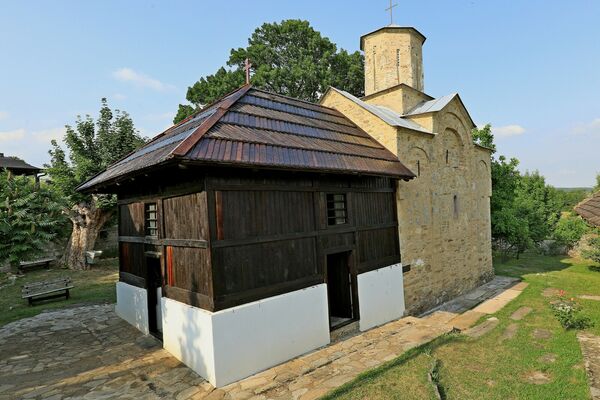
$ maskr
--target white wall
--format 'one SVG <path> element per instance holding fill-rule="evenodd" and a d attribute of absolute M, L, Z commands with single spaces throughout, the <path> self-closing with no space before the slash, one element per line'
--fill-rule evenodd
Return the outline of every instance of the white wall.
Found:
<path fill-rule="evenodd" d="M 216 378 L 214 361 L 212 316 L 211 312 L 164 297 L 161 299 L 162 309 L 163 347 L 174 356 L 192 369 L 201 376 L 207 379 L 215 386 Z"/>
<path fill-rule="evenodd" d="M 330 342 L 326 285 L 322 284 L 316 286 L 276 296 L 213 313 L 165 298 L 163 298 L 163 335 L 164 347 L 176 357 L 207 379 L 215 386 L 220 387 L 246 377 L 327 344 Z"/>
<path fill-rule="evenodd" d="M 117 303 L 115 308 L 116 314 L 145 334 L 149 333 L 147 294 L 146 290 L 123 282 L 117 282 L 116 287 L 117 299 Z"/>
<path fill-rule="evenodd" d="M 360 330 L 364 331 L 374 327 L 402 317 L 405 310 L 402 265 L 400 264 L 393 265 L 364 273 L 357 276 L 357 280 L 360 318 L 359 325 Z"/>

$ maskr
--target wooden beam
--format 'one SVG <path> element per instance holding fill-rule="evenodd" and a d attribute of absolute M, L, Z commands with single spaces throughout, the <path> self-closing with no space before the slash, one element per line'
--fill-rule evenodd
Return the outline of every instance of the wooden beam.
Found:
<path fill-rule="evenodd" d="M 120 273 L 119 271 L 119 280 L 122 282 L 141 288 L 146 288 L 146 280 L 143 278 L 130 273 L 125 272 L 121 271 Z"/>
<path fill-rule="evenodd" d="M 119 236 L 118 239 L 119 242 L 135 243 L 139 243 L 160 246 L 186 247 L 191 248 L 208 248 L 208 241 L 200 239 L 174 239 L 166 238 L 162 239 L 149 237 L 127 236 Z"/>

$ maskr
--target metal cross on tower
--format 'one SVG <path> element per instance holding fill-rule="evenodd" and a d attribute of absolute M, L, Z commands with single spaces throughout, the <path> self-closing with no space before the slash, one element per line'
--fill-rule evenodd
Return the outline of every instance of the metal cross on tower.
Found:
<path fill-rule="evenodd" d="M 394 0 L 390 0 L 390 6 L 385 10 L 390 12 L 390 25 L 393 25 L 393 8 L 397 6 L 399 4 L 392 4 L 392 1 Z"/>
<path fill-rule="evenodd" d="M 244 67 L 246 79 L 246 84 L 250 84 L 250 69 L 252 66 L 248 58 L 246 58 Z"/>

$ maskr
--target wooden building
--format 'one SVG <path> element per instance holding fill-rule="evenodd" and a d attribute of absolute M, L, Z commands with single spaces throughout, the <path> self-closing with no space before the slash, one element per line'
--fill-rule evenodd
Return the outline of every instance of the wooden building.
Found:
<path fill-rule="evenodd" d="M 216 386 L 227 384 L 326 344 L 330 342 L 330 330 L 352 323 L 364 330 L 403 316 L 404 306 L 401 259 L 396 206 L 396 180 L 415 176 L 389 151 L 335 109 L 259 90 L 246 85 L 168 130 L 79 187 L 80 191 L 118 194 L 119 207 L 120 281 L 117 286 L 117 313 L 140 329 L 161 336 L 165 348 Z"/>
<path fill-rule="evenodd" d="M 598 191 L 575 206 L 574 209 L 583 219 L 591 225 L 596 227 L 600 227 L 600 191 Z"/>

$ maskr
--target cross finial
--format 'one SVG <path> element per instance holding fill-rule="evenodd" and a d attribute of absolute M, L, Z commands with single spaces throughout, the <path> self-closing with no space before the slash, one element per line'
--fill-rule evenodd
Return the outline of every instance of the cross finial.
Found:
<path fill-rule="evenodd" d="M 246 84 L 250 84 L 250 69 L 252 66 L 248 58 L 246 58 L 244 67 L 246 78 Z"/>
<path fill-rule="evenodd" d="M 398 5 L 397 3 L 393 4 L 392 3 L 393 0 L 390 0 L 390 6 L 385 10 L 390 12 L 390 25 L 394 24 L 393 23 L 393 8 L 397 6 Z"/>

